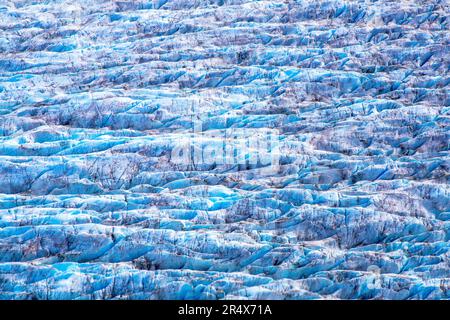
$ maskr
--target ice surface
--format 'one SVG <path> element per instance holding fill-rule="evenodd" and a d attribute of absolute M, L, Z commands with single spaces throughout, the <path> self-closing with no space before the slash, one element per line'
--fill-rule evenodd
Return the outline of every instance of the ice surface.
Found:
<path fill-rule="evenodd" d="M 450 194 L 449 5 L 447 1 L 350 1 L 162 0 L 117 1 L 93 0 L 0 1 L 0 299 L 450 299 Z M 274 170 L 262 164 L 173 163 L 170 152 L 187 142 L 199 118 L 206 133 L 221 130 L 277 129 L 279 133 L 279 166 Z M 214 137 L 202 135 L 204 145 L 213 145 Z"/>

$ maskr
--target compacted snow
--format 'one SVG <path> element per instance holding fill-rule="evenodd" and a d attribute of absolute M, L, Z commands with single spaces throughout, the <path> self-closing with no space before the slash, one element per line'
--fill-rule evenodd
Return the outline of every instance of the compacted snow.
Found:
<path fill-rule="evenodd" d="M 338 1 L 174 0 L 118 1 L 96 0 L 0 0 L 0 299 L 450 299 L 450 192 L 449 3 L 445 1 Z M 246 147 L 253 139 L 260 143 L 256 148 Z M 223 149 L 231 148 L 226 157 L 216 153 Z"/>

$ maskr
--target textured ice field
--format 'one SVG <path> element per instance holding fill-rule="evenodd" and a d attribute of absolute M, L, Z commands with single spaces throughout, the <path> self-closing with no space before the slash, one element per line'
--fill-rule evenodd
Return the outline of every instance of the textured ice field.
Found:
<path fill-rule="evenodd" d="M 445 1 L 314 1 L 190 0 L 119 1 L 91 0 L 0 0 L 0 299 L 450 299 L 450 117 L 449 76 L 450 62 L 449 3 Z M 277 131 L 277 165 L 264 161 L 250 162 L 251 154 L 243 151 L 244 163 L 188 160 L 173 162 L 173 151 L 189 142 L 200 143 L 199 149 L 215 144 L 210 132 L 259 132 L 268 128 Z M 201 123 L 201 131 L 195 130 L 194 123 Z"/>

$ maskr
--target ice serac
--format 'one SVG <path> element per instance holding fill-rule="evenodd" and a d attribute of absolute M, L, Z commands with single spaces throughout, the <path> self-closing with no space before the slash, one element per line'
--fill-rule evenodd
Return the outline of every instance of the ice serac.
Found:
<path fill-rule="evenodd" d="M 16 0 L 0 2 L 0 299 L 450 299 L 450 194 L 449 3 L 445 1 L 321 1 L 181 0 L 115 1 L 97 0 L 43 1 Z M 223 130 L 277 129 L 279 134 L 279 166 L 274 170 L 260 163 L 239 165 L 171 161 L 171 153 L 192 135 L 195 121 L 201 121 L 205 146 L 213 142 L 204 133 Z"/>

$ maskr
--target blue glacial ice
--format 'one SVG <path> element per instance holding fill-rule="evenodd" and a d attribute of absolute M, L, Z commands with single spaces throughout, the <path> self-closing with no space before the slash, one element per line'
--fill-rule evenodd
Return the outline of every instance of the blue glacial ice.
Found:
<path fill-rule="evenodd" d="M 122 1 L 92 0 L 0 0 L 0 299 L 450 299 L 450 75 L 449 3 L 445 0 L 399 1 L 150 0 Z M 172 162 L 173 151 L 193 141 L 202 149 L 218 142 L 209 132 L 256 132 L 264 128 L 278 131 L 277 165 L 249 161 L 251 154 L 242 151 L 243 163 L 182 161 Z M 200 135 L 193 129 L 201 121 Z"/>

